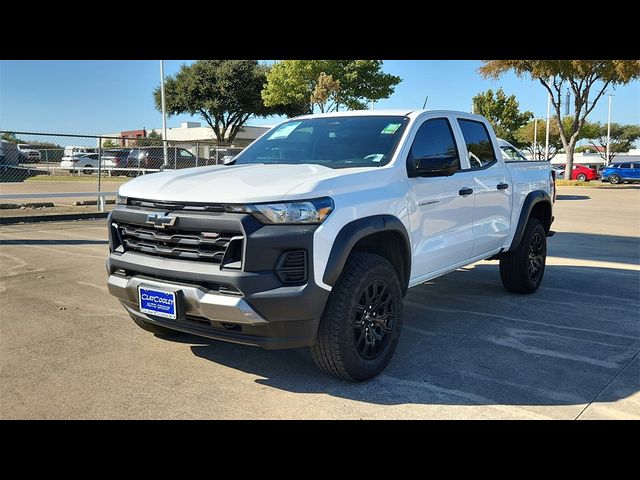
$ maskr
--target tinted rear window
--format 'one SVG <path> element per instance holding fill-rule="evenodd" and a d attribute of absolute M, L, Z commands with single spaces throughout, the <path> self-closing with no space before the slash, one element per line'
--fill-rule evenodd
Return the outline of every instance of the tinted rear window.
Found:
<path fill-rule="evenodd" d="M 481 168 L 491 164 L 497 160 L 495 154 L 492 143 L 485 125 L 481 122 L 463 119 L 458 119 L 459 124 L 467 147 L 468 154 L 468 158 L 471 168 Z"/>

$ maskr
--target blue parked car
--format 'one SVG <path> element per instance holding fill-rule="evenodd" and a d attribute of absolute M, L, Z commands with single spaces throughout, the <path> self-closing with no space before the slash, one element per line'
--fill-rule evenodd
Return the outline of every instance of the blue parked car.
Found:
<path fill-rule="evenodd" d="M 610 182 L 612 184 L 619 184 L 625 182 L 633 183 L 636 182 L 640 182 L 640 161 L 633 162 L 616 162 L 602 170 L 601 180 Z"/>

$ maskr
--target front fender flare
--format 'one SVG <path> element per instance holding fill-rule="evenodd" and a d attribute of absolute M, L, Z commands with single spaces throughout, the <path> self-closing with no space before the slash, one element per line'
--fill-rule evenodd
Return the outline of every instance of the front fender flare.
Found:
<path fill-rule="evenodd" d="M 392 231 L 400 233 L 405 240 L 408 256 L 408 266 L 405 275 L 406 279 L 400 279 L 402 283 L 408 283 L 408 279 L 411 269 L 411 250 L 409 236 L 403 223 L 395 216 L 382 214 L 361 218 L 353 221 L 342 227 L 333 244 L 326 266 L 323 278 L 323 282 L 328 285 L 333 286 L 337 281 L 353 248 L 359 240 L 369 235 L 386 231 Z"/>

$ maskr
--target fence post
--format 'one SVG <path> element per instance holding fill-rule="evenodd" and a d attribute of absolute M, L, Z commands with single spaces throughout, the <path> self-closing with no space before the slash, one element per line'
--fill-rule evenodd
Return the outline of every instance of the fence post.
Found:
<path fill-rule="evenodd" d="M 97 190 L 99 194 L 101 190 L 101 184 L 102 162 L 102 146 L 101 137 L 98 137 L 98 177 Z M 99 212 L 104 212 L 105 207 L 104 204 L 104 196 L 98 195 L 97 203 Z"/>
<path fill-rule="evenodd" d="M 198 167 L 199 159 L 199 145 L 197 141 L 196 143 L 196 167 Z"/>

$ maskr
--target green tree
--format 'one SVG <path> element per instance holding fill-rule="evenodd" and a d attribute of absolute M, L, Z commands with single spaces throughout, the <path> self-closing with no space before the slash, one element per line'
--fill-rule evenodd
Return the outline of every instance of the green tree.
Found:
<path fill-rule="evenodd" d="M 190 65 L 182 65 L 178 73 L 165 79 L 166 110 L 169 115 L 186 114 L 203 118 L 213 131 L 218 143 L 232 142 L 251 115 L 264 116 L 279 112 L 277 108 L 271 109 L 265 107 L 261 97 L 261 91 L 266 81 L 266 74 L 268 67 L 261 65 L 255 60 L 199 60 Z M 161 110 L 161 97 L 160 86 L 153 91 L 156 109 Z"/>
<path fill-rule="evenodd" d="M 554 111 L 554 117 L 559 129 L 560 138 L 567 156 L 566 171 L 572 171 L 574 150 L 586 118 L 593 109 L 608 87 L 628 83 L 640 77 L 640 60 L 492 60 L 486 61 L 479 71 L 484 77 L 497 79 L 511 70 L 519 77 L 526 76 L 541 83 L 550 95 Z M 561 121 L 561 103 L 563 90 L 567 85 L 573 93 L 573 119 L 568 129 Z"/>
<path fill-rule="evenodd" d="M 2 139 L 11 143 L 18 144 L 29 143 L 21 139 L 17 138 L 15 134 L 11 132 L 3 132 L 1 136 Z"/>
<path fill-rule="evenodd" d="M 535 120 L 529 122 L 518 129 L 515 135 L 521 148 L 531 153 L 534 158 L 538 160 L 544 160 L 545 154 L 546 120 L 539 119 L 537 123 L 537 143 L 534 142 L 535 134 Z M 563 144 L 557 122 L 553 121 L 550 123 L 549 146 L 549 161 L 559 152 L 563 149 Z M 584 124 L 578 135 L 578 140 L 592 138 L 594 133 L 598 131 L 598 125 L 587 121 Z M 570 128 L 573 121 L 573 117 L 569 116 L 562 119 L 563 128 L 567 129 Z"/>
<path fill-rule="evenodd" d="M 492 126 L 497 136 L 519 146 L 519 141 L 516 134 L 517 130 L 526 124 L 533 116 L 532 112 L 528 111 L 522 112 L 519 109 L 519 104 L 514 95 L 507 96 L 501 87 L 494 93 L 491 89 L 480 93 L 473 97 L 473 101 L 474 113 L 482 115 L 488 119 Z"/>
<path fill-rule="evenodd" d="M 147 136 L 139 139 L 137 139 L 135 143 L 137 147 L 156 146 L 163 146 L 162 135 L 156 131 L 152 130 Z"/>
<path fill-rule="evenodd" d="M 267 82 L 261 94 L 265 105 L 285 107 L 289 109 L 288 116 L 311 113 L 316 105 L 320 111 L 337 111 L 342 107 L 350 110 L 367 108 L 367 103 L 387 98 L 393 94 L 396 85 L 401 82 L 402 78 L 382 72 L 382 61 L 378 60 L 285 60 L 274 64 L 267 74 Z M 330 79 L 331 88 L 326 90 Z"/>
<path fill-rule="evenodd" d="M 630 125 L 623 125 L 616 123 L 611 123 L 610 128 L 610 138 L 609 157 L 607 158 L 606 150 L 607 144 L 607 124 L 596 124 L 596 130 L 595 134 L 589 137 L 592 141 L 591 144 L 608 165 L 615 156 L 621 153 L 626 152 L 633 146 L 634 142 L 640 138 L 640 126 L 632 124 Z M 600 148 L 599 150 L 596 146 L 596 143 Z"/>
<path fill-rule="evenodd" d="M 106 139 L 106 140 L 102 142 L 102 148 L 114 148 L 118 147 L 118 145 L 114 140 L 110 139 Z"/>

